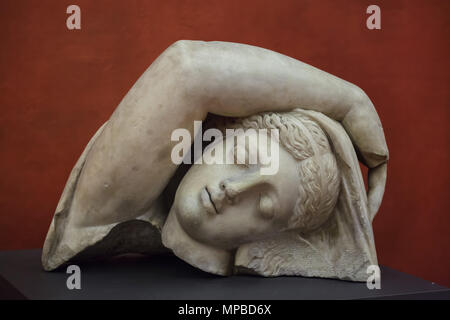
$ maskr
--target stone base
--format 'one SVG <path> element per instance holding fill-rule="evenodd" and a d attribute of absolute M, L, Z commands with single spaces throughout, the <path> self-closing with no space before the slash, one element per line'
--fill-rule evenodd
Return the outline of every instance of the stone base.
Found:
<path fill-rule="evenodd" d="M 0 251 L 0 299 L 180 299 L 230 299 L 234 300 L 247 299 L 257 300 L 298 299 L 450 299 L 450 289 L 386 267 L 381 267 L 381 290 L 369 290 L 365 283 L 360 283 L 327 279 L 295 277 L 264 278 L 257 276 L 233 276 L 229 277 L 215 276 L 196 269 L 170 254 L 153 256 L 123 256 L 100 261 L 83 262 L 78 264 L 81 269 L 81 290 L 67 290 L 66 282 L 70 274 L 66 274 L 66 266 L 51 272 L 44 272 L 40 263 L 41 250 Z"/>

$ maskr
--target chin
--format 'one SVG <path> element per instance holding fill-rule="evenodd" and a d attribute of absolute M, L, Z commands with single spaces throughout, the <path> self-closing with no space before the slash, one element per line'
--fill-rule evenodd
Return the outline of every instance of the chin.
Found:
<path fill-rule="evenodd" d="M 180 201 L 176 201 L 175 206 L 177 217 L 181 225 L 185 231 L 189 232 L 189 229 L 197 229 L 205 218 L 205 214 L 203 208 L 201 207 L 198 199 L 191 196 L 187 197 L 183 197 Z"/>

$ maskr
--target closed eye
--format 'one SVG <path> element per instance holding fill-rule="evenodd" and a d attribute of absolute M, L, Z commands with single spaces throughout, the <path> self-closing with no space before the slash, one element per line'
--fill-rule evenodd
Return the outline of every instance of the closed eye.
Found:
<path fill-rule="evenodd" d="M 257 155 L 258 150 L 252 150 L 254 149 L 249 150 L 249 144 L 247 143 L 246 142 L 245 147 L 241 145 L 236 145 L 233 150 L 234 163 L 240 166 L 247 168 L 253 167 L 258 165 L 258 153 Z"/>
<path fill-rule="evenodd" d="M 249 167 L 249 160 L 247 148 L 244 148 L 239 146 L 235 146 L 233 152 L 234 152 L 233 157 L 234 155 L 234 163 L 240 166 L 247 168 Z"/>

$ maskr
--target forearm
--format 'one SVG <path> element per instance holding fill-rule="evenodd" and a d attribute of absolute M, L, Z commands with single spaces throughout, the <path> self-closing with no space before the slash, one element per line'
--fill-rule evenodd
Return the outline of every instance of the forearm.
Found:
<path fill-rule="evenodd" d="M 198 106 L 206 106 L 210 112 L 222 115 L 239 116 L 244 116 L 263 111 L 282 111 L 300 107 L 306 109 L 310 108 L 323 113 L 337 120 L 342 120 L 349 110 L 360 89 L 348 82 L 290 57 L 262 48 L 241 44 L 222 42 L 187 41 L 182 44 L 185 48 L 186 54 L 186 68 L 189 72 L 188 90 Z"/>
<path fill-rule="evenodd" d="M 379 209 L 382 201 L 385 189 L 386 182 L 387 176 L 387 163 L 385 162 L 376 167 L 369 170 L 368 181 L 368 204 L 369 208 L 370 220 L 372 221 Z"/>
<path fill-rule="evenodd" d="M 384 135 L 379 118 L 370 100 L 360 88 L 346 81 L 290 57 L 262 48 L 246 45 L 223 42 L 184 41 L 180 44 L 185 47 L 185 65 L 190 78 L 186 88 L 195 105 L 206 108 L 209 112 L 227 116 L 245 116 L 264 111 L 282 111 L 297 108 L 309 109 L 321 112 L 334 119 L 342 122 L 347 131 L 369 166 L 377 166 L 380 162 L 375 157 L 387 158 L 387 149 L 384 139 Z"/>

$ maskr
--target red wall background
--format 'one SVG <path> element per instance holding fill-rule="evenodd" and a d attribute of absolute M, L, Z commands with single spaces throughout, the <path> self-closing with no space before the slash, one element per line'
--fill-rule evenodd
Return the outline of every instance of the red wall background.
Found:
<path fill-rule="evenodd" d="M 71 169 L 89 139 L 100 125 L 107 119 L 138 77 L 165 48 L 178 39 L 220 40 L 246 43 L 271 49 L 286 54 L 327 71 L 362 87 L 374 102 L 383 124 L 391 156 L 385 198 L 374 224 L 375 236 L 380 263 L 450 287 L 450 170 L 449 90 L 450 70 L 450 1 L 371 1 L 300 1 L 226 1 L 220 0 L 198 1 L 133 1 L 79 0 L 63 1 L 1 0 L 0 5 L 0 230 L 0 249 L 17 249 L 41 247 L 55 208 Z M 70 31 L 66 28 L 66 7 L 74 3 L 81 7 L 82 30 Z M 365 25 L 367 7 L 377 3 L 381 8 L 382 30 L 368 30 Z"/>

